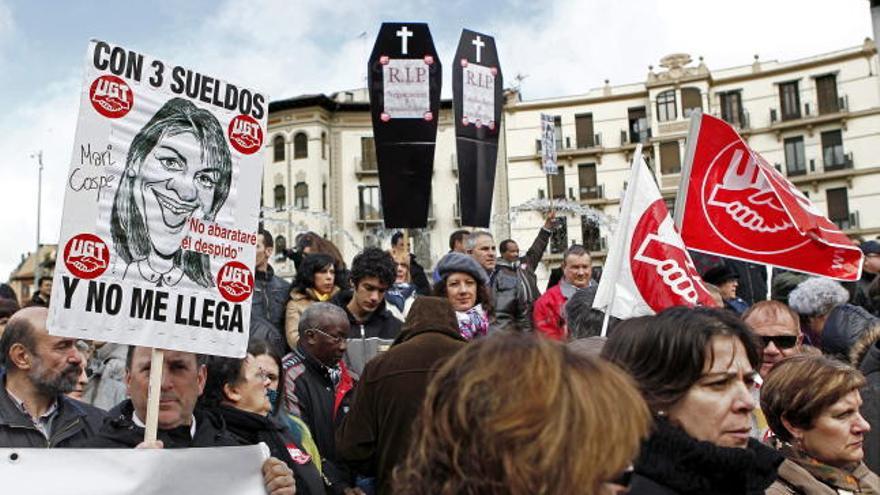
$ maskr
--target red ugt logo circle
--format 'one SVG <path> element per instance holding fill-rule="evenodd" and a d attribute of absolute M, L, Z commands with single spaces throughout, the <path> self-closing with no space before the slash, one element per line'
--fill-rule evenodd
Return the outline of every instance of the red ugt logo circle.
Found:
<path fill-rule="evenodd" d="M 104 75 L 94 80 L 91 85 L 89 94 L 91 103 L 97 112 L 106 117 L 114 119 L 123 117 L 132 109 L 134 101 L 133 91 L 123 79 L 113 75 Z"/>
<path fill-rule="evenodd" d="M 263 140 L 263 132 L 259 124 L 253 117 L 246 115 L 239 115 L 231 120 L 228 129 L 228 137 L 233 147 L 242 154 L 248 155 L 257 152 L 261 147 Z"/>
<path fill-rule="evenodd" d="M 217 275 L 216 283 L 221 296 L 226 300 L 230 302 L 236 303 L 244 301 L 252 294 L 254 282 L 253 275 L 246 265 L 237 261 L 231 261 L 222 266 Z"/>
<path fill-rule="evenodd" d="M 100 237 L 89 233 L 81 233 L 69 239 L 65 246 L 63 255 L 66 268 L 76 277 L 84 279 L 93 279 L 102 275 L 109 265 L 109 251 L 106 244 Z"/>

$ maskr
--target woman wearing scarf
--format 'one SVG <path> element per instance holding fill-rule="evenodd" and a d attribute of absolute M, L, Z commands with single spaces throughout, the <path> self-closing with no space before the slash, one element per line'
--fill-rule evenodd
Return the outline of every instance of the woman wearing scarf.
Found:
<path fill-rule="evenodd" d="M 859 390 L 866 382 L 860 372 L 846 364 L 823 356 L 799 355 L 787 359 L 777 364 L 770 373 L 761 389 L 761 406 L 786 458 L 785 462 L 779 467 L 778 480 L 767 490 L 767 494 L 839 495 L 880 494 L 880 478 L 863 464 L 865 434 L 871 427 L 858 411 L 862 402 Z"/>
<path fill-rule="evenodd" d="M 440 281 L 434 286 L 434 295 L 445 298 L 449 301 L 456 313 L 461 335 L 468 340 L 487 335 L 494 315 L 491 299 L 487 288 L 488 280 L 485 270 L 471 257 L 462 253 L 452 252 L 444 256 L 439 262 L 436 270 L 440 277 Z"/>
<path fill-rule="evenodd" d="M 314 253 L 305 256 L 297 271 L 294 288 L 290 292 L 291 299 L 287 304 L 286 311 L 285 330 L 287 342 L 290 349 L 295 349 L 299 338 L 298 328 L 301 315 L 307 307 L 316 302 L 327 302 L 341 290 L 336 284 L 336 260 L 328 254 Z"/>

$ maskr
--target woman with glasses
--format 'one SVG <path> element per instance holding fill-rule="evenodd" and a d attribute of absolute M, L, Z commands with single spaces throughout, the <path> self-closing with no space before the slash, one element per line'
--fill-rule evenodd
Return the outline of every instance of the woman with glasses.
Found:
<path fill-rule="evenodd" d="M 760 355 L 749 329 L 732 312 L 720 309 L 675 307 L 654 316 L 625 320 L 617 326 L 602 351 L 602 356 L 628 371 L 635 380 L 654 417 L 654 428 L 636 460 L 629 490 L 630 495 L 662 494 L 703 495 L 761 495 L 776 479 L 776 468 L 783 460 L 780 454 L 750 437 L 753 411 L 757 405 L 752 393 Z"/>
<path fill-rule="evenodd" d="M 268 373 L 253 354 L 248 353 L 244 359 L 210 356 L 207 365 L 207 379 L 203 393 L 200 399 L 202 406 L 209 409 L 224 420 L 227 429 L 244 445 L 252 445 L 262 442 L 268 446 L 273 457 L 283 460 L 294 472 L 297 494 L 325 494 L 322 478 L 310 455 L 300 448 L 286 427 L 269 415 L 272 407 L 267 390 L 271 382 Z"/>
<path fill-rule="evenodd" d="M 781 443 L 781 450 L 786 459 L 779 469 L 779 478 L 766 493 L 771 495 L 794 494 L 880 494 L 880 479 L 863 464 L 865 435 L 871 428 L 859 412 L 862 401 L 859 390 L 865 383 L 863 375 L 847 364 L 822 356 L 803 355 L 786 359 L 775 367 L 764 384 L 761 395 L 761 403 L 771 428 Z"/>

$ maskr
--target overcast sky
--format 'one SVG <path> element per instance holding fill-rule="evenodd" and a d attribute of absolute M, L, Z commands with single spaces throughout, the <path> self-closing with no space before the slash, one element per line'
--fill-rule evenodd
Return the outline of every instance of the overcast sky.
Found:
<path fill-rule="evenodd" d="M 524 100 L 582 93 L 610 79 L 612 85 L 644 81 L 648 67 L 668 53 L 681 52 L 703 57 L 710 70 L 752 63 L 754 53 L 764 60 L 789 60 L 858 45 L 872 35 L 868 0 L 740 0 L 733 3 L 695 0 L 569 0 L 536 2 L 529 0 L 430 1 L 382 0 L 240 0 L 210 1 L 164 0 L 139 2 L 0 0 L 0 207 L 0 280 L 5 280 L 22 255 L 35 246 L 37 170 L 33 152 L 43 150 L 44 163 L 41 241 L 57 242 L 62 212 L 63 187 L 70 161 L 85 54 L 89 38 L 99 38 L 267 92 L 274 100 L 306 93 L 328 93 L 362 86 L 366 60 L 381 21 L 428 21 L 446 72 L 443 97 L 451 95 L 448 70 L 462 27 L 494 35 L 507 83 L 517 74 L 527 76 L 521 85 Z"/>

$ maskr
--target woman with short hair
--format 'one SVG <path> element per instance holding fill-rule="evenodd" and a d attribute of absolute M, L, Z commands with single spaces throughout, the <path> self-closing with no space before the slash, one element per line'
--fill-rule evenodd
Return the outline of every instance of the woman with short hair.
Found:
<path fill-rule="evenodd" d="M 286 307 L 285 331 L 287 343 L 290 349 L 295 349 L 299 338 L 299 323 L 302 313 L 312 304 L 316 302 L 327 302 L 341 290 L 336 284 L 337 262 L 331 255 L 319 253 L 305 255 L 297 272 L 293 288 L 290 293 L 290 298 Z"/>
<path fill-rule="evenodd" d="M 654 429 L 635 463 L 629 495 L 662 494 L 703 495 L 763 494 L 776 478 L 776 466 L 783 460 L 781 455 L 750 437 L 752 413 L 756 405 L 752 395 L 760 355 L 749 329 L 732 313 L 722 309 L 676 307 L 664 311 L 656 316 L 630 319 L 620 323 L 603 348 L 602 356 L 628 371 L 635 380 L 654 416 Z"/>
<path fill-rule="evenodd" d="M 848 365 L 824 356 L 798 355 L 784 360 L 777 364 L 768 376 L 761 389 L 761 406 L 770 427 L 781 444 L 781 450 L 786 459 L 779 469 L 779 479 L 768 489 L 767 494 L 880 494 L 880 479 L 863 464 L 865 435 L 871 428 L 858 411 L 862 401 L 859 390 L 866 382 L 860 372 Z"/>
<path fill-rule="evenodd" d="M 430 384 L 415 426 L 413 441 L 404 463 L 395 471 L 393 493 L 442 495 L 479 494 L 531 495 L 536 494 L 605 494 L 605 484 L 616 477 L 629 465 L 648 429 L 649 415 L 644 402 L 628 377 L 614 366 L 595 358 L 578 355 L 559 343 L 529 335 L 498 334 L 466 345 L 440 368 Z"/>
<path fill-rule="evenodd" d="M 434 296 L 445 298 L 449 301 L 456 313 L 459 323 L 459 329 L 463 337 L 468 340 L 487 335 L 494 315 L 491 297 L 488 286 L 488 278 L 485 271 L 479 263 L 470 256 L 460 253 L 452 252 L 445 255 L 438 263 L 436 270 L 441 279 L 434 287 Z"/>

